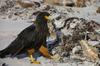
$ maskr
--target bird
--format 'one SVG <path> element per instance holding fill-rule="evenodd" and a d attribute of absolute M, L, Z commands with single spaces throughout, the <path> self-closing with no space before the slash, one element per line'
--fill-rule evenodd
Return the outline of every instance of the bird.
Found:
<path fill-rule="evenodd" d="M 40 64 L 41 63 L 37 61 L 32 55 L 33 54 L 37 51 L 39 51 L 43 54 L 42 55 L 50 59 L 52 58 L 52 56 L 49 52 L 47 46 L 46 40 L 47 36 L 49 36 L 50 35 L 49 30 L 48 24 L 49 20 L 49 18 L 50 14 L 47 12 L 40 12 L 37 16 L 35 22 L 34 20 L 34 24 L 31 25 L 26 28 L 19 33 L 15 39 L 15 40 L 12 41 L 11 44 L 10 44 L 4 49 L 0 51 L 0 58 L 4 58 L 8 56 L 6 55 L 10 55 L 10 57 L 16 57 L 14 56 L 21 54 L 19 53 L 27 52 L 28 55 L 31 62 L 32 63 L 36 64 Z"/>

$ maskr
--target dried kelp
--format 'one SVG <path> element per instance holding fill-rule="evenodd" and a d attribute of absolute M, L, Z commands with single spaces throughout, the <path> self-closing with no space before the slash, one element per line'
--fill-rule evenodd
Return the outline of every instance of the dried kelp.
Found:
<path fill-rule="evenodd" d="M 89 43 L 85 40 L 81 40 L 80 43 L 82 47 L 83 53 L 84 55 L 92 61 L 95 62 L 98 60 L 99 60 L 98 54 L 99 54 L 96 48 L 88 44 Z"/>
<path fill-rule="evenodd" d="M 98 42 L 100 41 L 100 35 L 98 31 L 96 30 L 100 30 L 100 24 L 99 24 L 92 20 L 90 21 L 88 21 L 82 18 L 73 17 L 71 18 L 67 18 L 69 19 L 65 20 L 65 23 L 63 27 L 59 28 L 56 29 L 59 29 L 62 33 L 63 34 L 59 37 L 61 37 L 61 41 L 57 47 L 54 47 L 54 49 L 52 49 L 53 53 L 58 54 L 60 55 L 61 59 L 59 60 L 60 62 L 62 58 L 62 62 L 67 62 L 63 60 L 65 59 L 64 58 L 68 57 L 67 58 L 75 60 L 76 59 L 82 61 L 88 60 L 86 59 L 87 57 L 88 59 L 89 60 L 95 62 L 99 60 L 99 56 L 98 55 L 100 54 L 99 50 L 100 50 L 98 45 L 100 44 L 100 43 L 99 43 L 98 44 L 94 46 L 90 43 L 89 45 L 88 41 L 96 41 Z M 56 27 L 56 25 L 54 26 Z M 78 48 L 79 47 L 81 48 Z"/>

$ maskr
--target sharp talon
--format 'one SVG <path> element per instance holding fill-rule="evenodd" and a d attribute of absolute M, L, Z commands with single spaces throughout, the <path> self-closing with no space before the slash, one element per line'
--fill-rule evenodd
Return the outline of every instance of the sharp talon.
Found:
<path fill-rule="evenodd" d="M 40 64 L 41 63 L 37 61 L 34 61 L 30 63 L 36 64 Z"/>
<path fill-rule="evenodd" d="M 36 61 L 34 57 L 33 59 L 32 53 L 33 54 L 35 50 L 34 49 L 30 49 L 29 51 L 28 49 L 29 58 L 31 63 L 36 64 L 40 64 L 40 62 Z"/>

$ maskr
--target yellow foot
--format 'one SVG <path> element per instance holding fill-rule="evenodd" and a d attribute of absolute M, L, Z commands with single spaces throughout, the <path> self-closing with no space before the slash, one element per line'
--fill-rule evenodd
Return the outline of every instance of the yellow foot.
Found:
<path fill-rule="evenodd" d="M 36 61 L 31 61 L 31 63 L 36 64 L 40 64 L 40 62 Z"/>

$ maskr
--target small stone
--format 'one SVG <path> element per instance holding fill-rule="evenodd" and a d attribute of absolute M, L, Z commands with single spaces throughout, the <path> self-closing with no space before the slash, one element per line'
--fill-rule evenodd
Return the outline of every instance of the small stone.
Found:
<path fill-rule="evenodd" d="M 79 46 L 75 46 L 72 50 L 73 55 L 74 54 L 78 53 L 81 49 L 81 47 Z"/>
<path fill-rule="evenodd" d="M 3 63 L 2 66 L 9 66 L 5 63 Z"/>
<path fill-rule="evenodd" d="M 100 7 L 97 7 L 99 8 L 95 11 L 98 13 L 100 13 Z"/>

